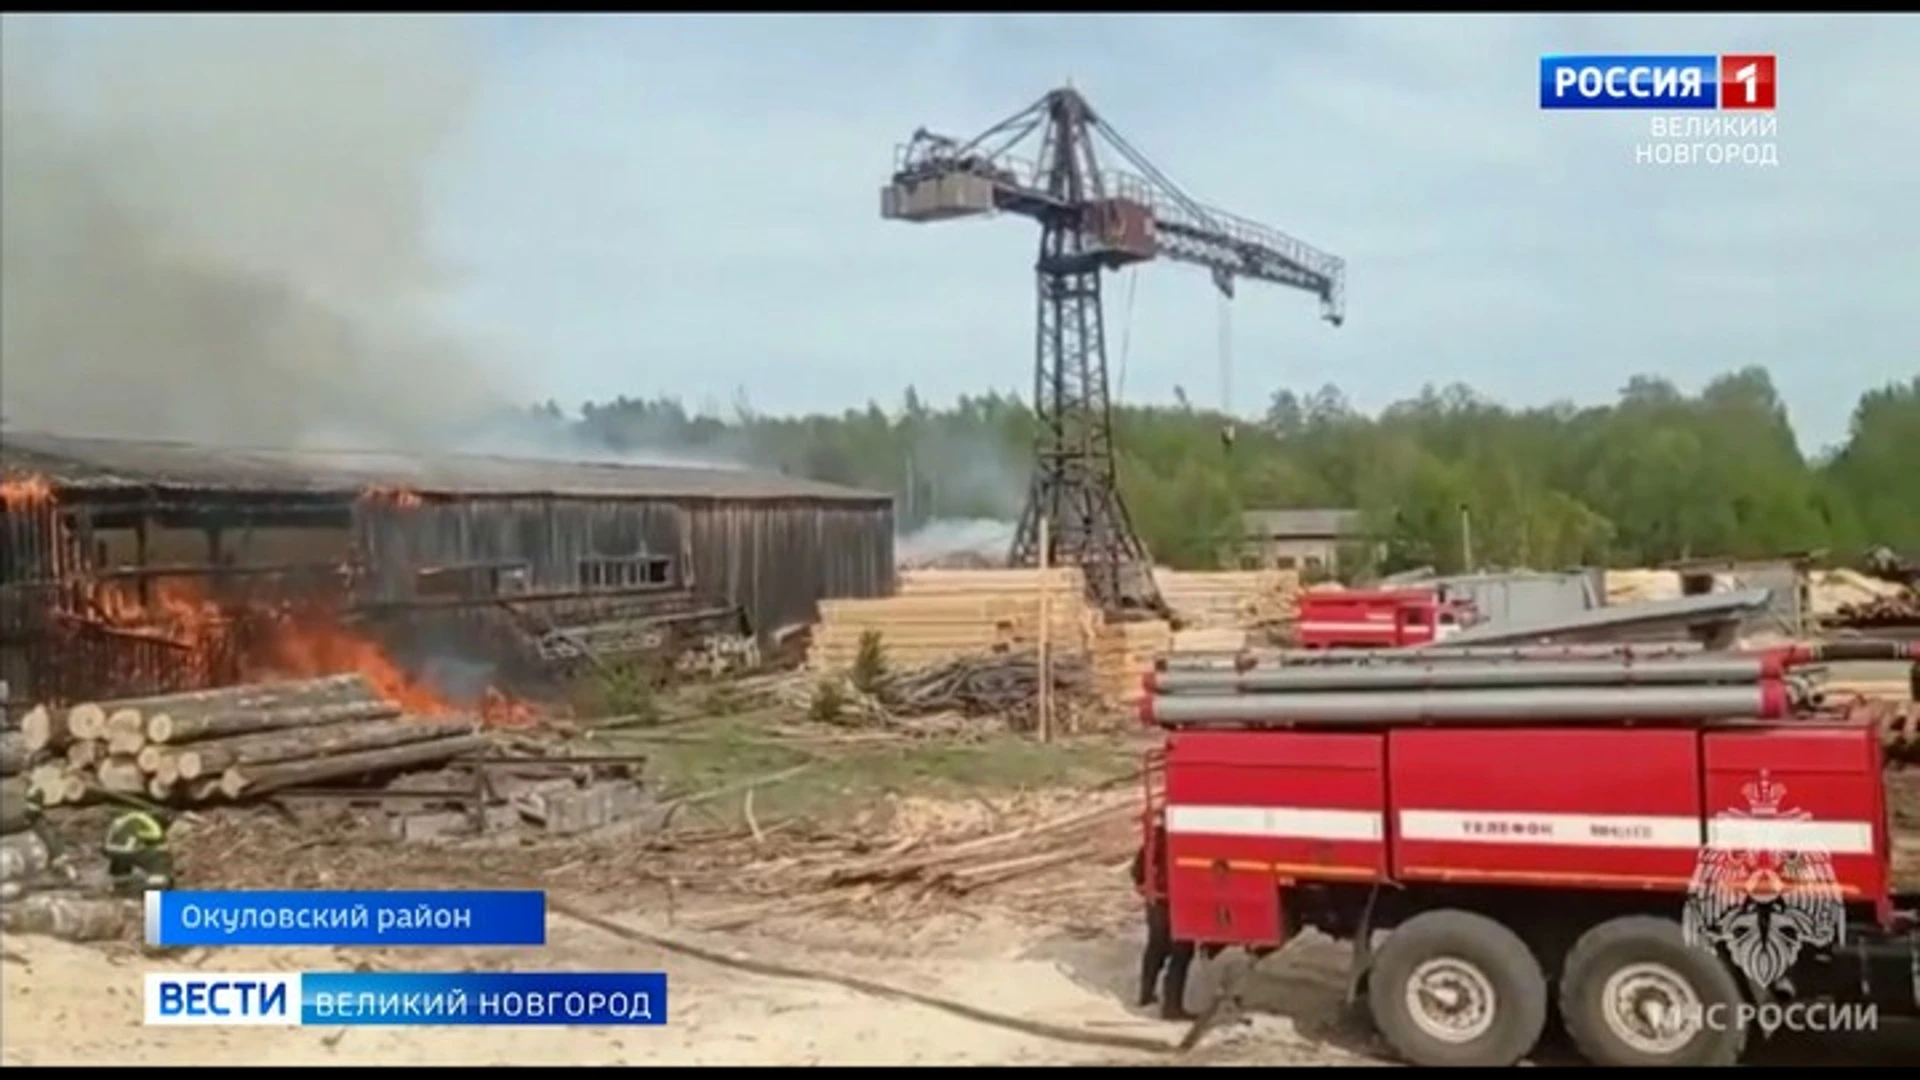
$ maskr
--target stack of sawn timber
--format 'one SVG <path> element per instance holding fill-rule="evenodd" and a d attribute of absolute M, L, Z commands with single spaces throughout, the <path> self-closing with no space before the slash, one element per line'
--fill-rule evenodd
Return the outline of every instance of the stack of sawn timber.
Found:
<path fill-rule="evenodd" d="M 844 671 L 854 663 L 863 634 L 878 633 L 888 663 L 895 668 L 923 667 L 973 655 L 1014 652 L 1038 647 L 1044 607 L 1050 648 L 1055 656 L 1088 656 L 1097 694 L 1109 702 L 1132 702 L 1139 694 L 1141 674 L 1170 646 L 1172 630 L 1164 620 L 1110 623 L 1086 600 L 1084 575 L 1074 566 L 1047 569 L 925 569 L 901 571 L 896 595 L 880 599 L 822 601 L 807 663 L 816 672 Z M 1288 571 L 1185 572 L 1156 569 L 1156 579 L 1177 616 L 1190 625 L 1220 628 L 1224 634 L 1292 619 L 1298 591 L 1298 576 Z"/>
<path fill-rule="evenodd" d="M 1283 625 L 1295 619 L 1300 589 L 1299 574 L 1290 570 L 1216 571 L 1179 571 L 1156 567 L 1155 580 L 1169 609 L 1186 630 L 1255 630 Z"/>
<path fill-rule="evenodd" d="M 313 679 L 268 682 L 140 698 L 83 703 L 66 708 L 37 707 L 21 718 L 20 749 L 34 764 L 26 769 L 21 793 L 36 791 L 45 806 L 81 803 L 102 790 L 187 804 L 244 798 L 308 784 L 438 765 L 481 749 L 485 743 L 471 718 L 403 716 L 400 706 L 383 699 L 361 675 L 339 675 Z"/>
<path fill-rule="evenodd" d="M 1076 568 L 901 571 L 897 595 L 878 599 L 822 601 L 807 662 L 814 671 L 842 671 L 853 664 L 864 634 L 877 633 L 889 665 L 905 668 L 945 662 L 964 656 L 1022 650 L 1039 645 L 1043 609 L 1049 643 L 1055 654 L 1086 650 L 1089 628 L 1099 615 L 1085 601 L 1084 578 Z"/>

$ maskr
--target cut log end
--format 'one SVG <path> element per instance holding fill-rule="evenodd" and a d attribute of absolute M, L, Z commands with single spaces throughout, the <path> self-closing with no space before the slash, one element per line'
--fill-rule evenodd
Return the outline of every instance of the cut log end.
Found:
<path fill-rule="evenodd" d="M 66 734 L 73 739 L 97 739 L 103 736 L 107 718 L 107 714 L 101 705 L 91 703 L 82 703 L 69 709 L 66 718 Z"/>
<path fill-rule="evenodd" d="M 146 720 L 146 734 L 149 740 L 156 743 L 166 743 L 174 741 L 174 722 L 170 713 L 158 712 L 148 716 Z"/>
<path fill-rule="evenodd" d="M 106 717 L 105 732 L 110 737 L 116 734 L 143 734 L 144 726 L 140 712 L 131 708 L 116 708 Z"/>
<path fill-rule="evenodd" d="M 65 764 L 47 763 L 32 767 L 26 775 L 29 791 L 37 795 L 43 806 L 61 805 L 65 799 L 65 782 L 67 771 Z"/>
<path fill-rule="evenodd" d="M 145 793 L 147 786 L 147 778 L 134 760 L 123 757 L 112 757 L 101 762 L 97 767 L 95 775 L 101 787 L 106 791 L 118 793 Z"/>
<path fill-rule="evenodd" d="M 66 764 L 71 768 L 85 770 L 93 767 L 105 756 L 102 745 L 98 740 L 86 739 L 71 743 L 67 748 L 65 755 Z"/>
<path fill-rule="evenodd" d="M 0 775 L 9 776 L 17 775 L 25 771 L 35 755 L 29 748 L 25 737 L 19 731 L 0 731 Z"/>
<path fill-rule="evenodd" d="M 0 882 L 22 882 L 32 879 L 47 869 L 51 862 L 51 854 L 44 842 L 34 832 L 17 832 L 0 838 Z"/>
<path fill-rule="evenodd" d="M 148 744 L 143 731 L 132 732 L 110 732 L 104 744 L 108 755 L 135 756 Z"/>
<path fill-rule="evenodd" d="M 58 718 L 43 705 L 38 705 L 27 711 L 21 718 L 20 731 L 26 750 L 31 754 L 37 754 L 58 748 L 56 744 L 64 738 L 65 728 L 64 715 Z"/>

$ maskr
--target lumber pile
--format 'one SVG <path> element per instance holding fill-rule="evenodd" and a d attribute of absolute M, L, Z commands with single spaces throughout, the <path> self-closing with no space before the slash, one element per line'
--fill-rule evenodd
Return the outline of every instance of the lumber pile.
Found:
<path fill-rule="evenodd" d="M 901 571 L 897 595 L 879 599 L 822 601 L 808 656 L 808 669 L 817 674 L 843 673 L 853 666 L 865 634 L 876 634 L 886 663 L 896 671 L 957 664 L 996 669 L 991 657 L 1016 657 L 1034 652 L 1041 643 L 1043 612 L 1046 638 L 1056 663 L 1085 673 L 1085 691 L 1113 706 L 1138 700 L 1140 678 L 1173 643 L 1173 632 L 1167 621 L 1109 622 L 1086 600 L 1084 578 L 1076 567 L 1047 569 L 918 569 Z M 1292 571 L 1189 572 L 1157 569 L 1156 580 L 1173 613 L 1210 648 L 1237 649 L 1251 630 L 1283 624 L 1293 619 L 1301 583 Z M 975 703 L 1006 696 L 1012 711 L 1030 704 L 1011 701 L 1013 686 L 1037 687 L 1037 676 L 992 675 L 997 690 L 974 695 Z M 1019 660 L 1001 664 L 1006 673 L 1020 670 Z M 1076 674 L 1071 693 L 1083 692 Z"/>
<path fill-rule="evenodd" d="M 1842 613 L 1850 609 L 1869 608 L 1877 604 L 1900 597 L 1906 590 L 1899 584 L 1845 568 L 1812 572 L 1809 583 L 1810 613 L 1820 620 L 1830 622 L 1842 619 Z"/>
<path fill-rule="evenodd" d="M 1200 572 L 1157 568 L 1154 575 L 1164 600 L 1183 629 L 1258 629 L 1282 625 L 1294 620 L 1300 586 L 1298 573 L 1288 570 L 1267 570 Z"/>
<path fill-rule="evenodd" d="M 313 679 L 269 682 L 140 698 L 81 703 L 64 708 L 39 706 L 23 716 L 19 733 L 19 772 L 0 787 L 0 817 L 11 823 L 13 798 L 33 791 L 47 808 L 83 803 L 102 793 L 135 795 L 158 801 L 187 804 L 241 799 L 307 784 L 435 766 L 483 747 L 473 720 L 402 716 L 400 707 L 381 698 L 361 675 L 340 675 Z M 0 764 L 12 764 L 14 757 L 0 754 Z"/>
<path fill-rule="evenodd" d="M 1899 627 L 1920 626 L 1920 593 L 1909 590 L 1899 595 L 1884 597 L 1842 607 L 1830 621 L 1834 625 L 1860 629 L 1885 629 Z"/>
<path fill-rule="evenodd" d="M 1197 652 L 1225 652 L 1236 653 L 1247 650 L 1249 643 L 1249 635 L 1246 629 L 1220 627 L 1214 628 L 1181 630 L 1172 633 L 1170 651 L 1178 653 Z"/>
<path fill-rule="evenodd" d="M 1096 628 L 1091 648 L 1094 686 L 1100 697 L 1107 702 L 1124 705 L 1139 700 L 1142 675 L 1152 669 L 1155 660 L 1171 648 L 1175 633 L 1164 619 L 1134 622 L 1103 623 Z"/>
<path fill-rule="evenodd" d="M 1812 614 L 1825 625 L 1869 629 L 1920 625 L 1920 592 L 1902 584 L 1843 568 L 1820 572 L 1813 576 L 1810 586 Z"/>
<path fill-rule="evenodd" d="M 841 671 L 853 664 L 864 634 L 877 633 L 888 661 L 899 666 L 921 666 L 973 655 L 1012 652 L 1039 644 L 1043 610 L 1049 639 L 1056 656 L 1086 648 L 1089 624 L 1099 616 L 1085 601 L 1084 578 L 1075 567 L 1044 570 L 912 570 L 901 572 L 897 595 L 878 599 L 822 601 L 808 656 L 808 667 L 817 672 Z"/>
<path fill-rule="evenodd" d="M 1044 611 L 1047 639 L 1056 662 L 1086 666 L 1091 690 L 1107 703 L 1122 704 L 1137 699 L 1140 678 L 1172 643 L 1172 629 L 1163 621 L 1110 623 L 1086 600 L 1084 578 L 1076 567 L 1047 569 L 919 569 L 902 571 L 896 596 L 878 599 L 822 601 L 808 657 L 809 670 L 821 674 L 844 672 L 854 664 L 863 634 L 876 634 L 887 663 L 896 669 L 924 668 L 973 658 L 1021 654 L 1038 648 Z M 1300 584 L 1293 571 L 1187 572 L 1159 569 L 1155 577 L 1174 614 L 1189 626 L 1216 631 L 1222 641 L 1255 629 L 1292 620 Z"/>
<path fill-rule="evenodd" d="M 1681 577 L 1677 571 L 1650 569 L 1608 569 L 1604 575 L 1604 586 L 1607 606 L 1618 606 L 1678 599 L 1683 595 Z"/>

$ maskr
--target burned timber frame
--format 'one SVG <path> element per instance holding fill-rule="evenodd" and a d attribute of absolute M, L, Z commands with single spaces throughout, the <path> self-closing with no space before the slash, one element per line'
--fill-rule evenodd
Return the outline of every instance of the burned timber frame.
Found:
<path fill-rule="evenodd" d="M 744 470 L 547 461 L 466 455 L 420 457 L 364 452 L 207 448 L 181 443 L 89 438 L 8 430 L 0 439 L 0 675 L 20 693 L 45 698 L 220 684 L 228 671 L 179 671 L 166 641 L 118 630 L 90 616 L 85 586 L 109 582 L 151 604 L 169 580 L 191 580 L 237 616 L 263 600 L 318 596 L 399 646 L 470 638 L 496 656 L 504 647 L 535 664 L 603 635 L 639 635 L 654 644 L 680 627 L 762 641 L 814 618 L 820 598 L 883 596 L 893 587 L 893 511 L 890 496 Z"/>

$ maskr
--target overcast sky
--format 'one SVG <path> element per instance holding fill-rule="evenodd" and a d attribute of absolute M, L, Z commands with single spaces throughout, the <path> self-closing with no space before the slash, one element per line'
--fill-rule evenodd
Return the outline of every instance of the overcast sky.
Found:
<path fill-rule="evenodd" d="M 1633 373 L 1662 373 L 1690 389 L 1716 373 L 1755 362 L 1770 368 L 1810 449 L 1840 438 L 1860 391 L 1920 371 L 1920 104 L 1907 73 L 1920 49 L 1920 21 L 1910 17 L 708 17 L 503 17 L 472 24 L 476 89 L 431 169 L 430 232 L 451 266 L 450 315 L 516 377 L 517 391 L 575 406 L 586 399 L 671 393 L 694 405 L 728 406 L 740 391 L 761 411 L 829 410 L 898 398 L 909 382 L 935 402 L 969 391 L 1027 387 L 1033 342 L 1033 223 L 1011 218 L 916 226 L 880 220 L 877 200 L 896 146 L 920 125 L 969 137 L 1070 78 L 1113 125 L 1193 196 L 1286 231 L 1348 261 L 1349 321 L 1339 330 L 1320 322 L 1310 295 L 1249 285 L 1231 309 L 1235 409 L 1257 414 L 1272 389 L 1336 383 L 1370 409 L 1434 383 L 1465 382 L 1507 402 L 1606 401 Z M 1651 167 L 1633 161 L 1646 114 L 1539 111 L 1536 78 L 1542 52 L 1769 52 L 1779 54 L 1778 168 Z M 1180 385 L 1197 404 L 1217 406 L 1220 305 L 1202 271 L 1163 262 L 1107 279 L 1111 358 L 1125 401 L 1166 401 Z"/>
<path fill-rule="evenodd" d="M 1367 407 L 1456 379 L 1513 402 L 1604 401 L 1635 372 L 1660 372 L 1688 387 L 1743 363 L 1769 366 L 1809 444 L 1838 439 L 1861 390 L 1920 370 L 1920 102 L 1901 74 L 1920 51 L 1920 18 L 1398 17 L 1089 17 L 545 18 L 501 21 L 490 29 L 487 88 L 443 175 L 444 239 L 470 276 L 462 310 L 543 370 L 542 387 L 562 401 L 657 390 L 728 403 L 737 385 L 764 411 L 837 409 L 870 396 L 892 401 L 908 381 L 933 398 L 1027 384 L 1032 346 L 1034 225 L 1018 218 L 918 226 L 881 221 L 876 202 L 896 145 L 918 126 L 972 136 L 1069 77 L 1113 125 L 1195 197 L 1270 224 L 1348 260 L 1350 316 L 1340 330 L 1321 323 L 1307 294 L 1248 286 L 1231 311 L 1234 407 L 1256 412 L 1273 388 L 1336 382 Z M 1779 54 L 1779 168 L 1678 168 L 1635 164 L 1646 114 L 1539 111 L 1536 70 L 1541 52 L 1744 52 Z M 1203 272 L 1158 263 L 1108 280 L 1112 360 L 1127 400 L 1166 400 L 1178 384 L 1198 403 L 1218 404 L 1219 305 Z"/>

